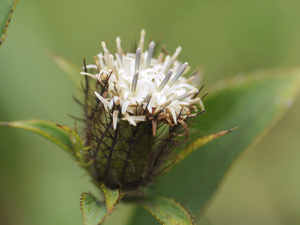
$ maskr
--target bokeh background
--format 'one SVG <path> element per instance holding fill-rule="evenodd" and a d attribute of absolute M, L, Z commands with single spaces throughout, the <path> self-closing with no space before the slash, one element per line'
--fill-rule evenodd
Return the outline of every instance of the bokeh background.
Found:
<path fill-rule="evenodd" d="M 87 0 L 83 1 L 65 0 L 19 0 L 8 31 L 8 36 L 0 50 L 0 121 L 8 121 L 35 118 L 50 120 L 73 127 L 75 122 L 66 114 L 80 115 L 80 109 L 72 99 L 72 94 L 76 93 L 76 89 L 69 79 L 56 65 L 46 52 L 50 50 L 73 61 L 82 66 L 82 57 L 86 56 L 88 62 L 92 62 L 92 56 L 100 52 L 101 40 L 109 40 L 109 48 L 114 49 L 116 35 L 121 37 L 123 49 L 131 50 L 133 37 L 138 38 L 142 28 L 156 40 L 161 36 L 168 50 L 173 52 L 178 45 L 184 47 L 179 60 L 189 62 L 193 68 L 200 67 L 205 73 L 204 79 L 210 87 L 219 79 L 257 70 L 300 67 L 300 0 L 254 0 L 250 1 L 232 0 L 222 0 L 179 1 L 175 0 L 129 1 L 114 0 L 110 1 Z M 226 224 L 248 224 L 265 225 L 300 224 L 300 116 L 300 103 L 299 98 L 290 110 L 265 138 L 234 165 L 199 224 L 221 225 Z M 80 194 L 85 191 L 98 192 L 85 174 L 68 155 L 53 144 L 34 134 L 24 131 L 1 127 L 0 135 L 0 225 L 50 225 L 67 224 L 78 225 L 82 224 L 79 206 Z M 120 224 L 130 217 L 131 205 L 119 206 L 106 224 Z"/>

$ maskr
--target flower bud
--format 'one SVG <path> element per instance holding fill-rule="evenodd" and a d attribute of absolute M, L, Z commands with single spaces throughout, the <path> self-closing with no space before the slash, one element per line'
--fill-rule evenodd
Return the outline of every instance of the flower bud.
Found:
<path fill-rule="evenodd" d="M 102 42 L 103 51 L 94 58 L 95 64 L 84 65 L 84 71 L 80 74 L 85 75 L 86 82 L 83 86 L 84 101 L 81 105 L 84 111 L 85 133 L 85 144 L 87 148 L 85 155 L 86 161 L 89 162 L 88 169 L 96 183 L 103 183 L 111 188 L 135 189 L 152 181 L 167 168 L 172 161 L 172 151 L 178 142 L 178 138 L 183 135 L 188 136 L 186 120 L 199 114 L 198 108 L 204 111 L 201 99 L 196 97 L 200 91 L 188 82 L 192 79 L 188 80 L 182 76 L 188 71 L 188 63 L 182 63 L 176 60 L 181 48 L 177 48 L 176 52 L 171 57 L 163 52 L 155 59 L 155 43 L 151 42 L 147 50 L 143 52 L 145 31 L 142 31 L 140 43 L 135 53 L 127 53 L 122 50 L 120 37 L 116 39 L 117 51 L 113 56 L 106 47 L 106 43 Z"/>

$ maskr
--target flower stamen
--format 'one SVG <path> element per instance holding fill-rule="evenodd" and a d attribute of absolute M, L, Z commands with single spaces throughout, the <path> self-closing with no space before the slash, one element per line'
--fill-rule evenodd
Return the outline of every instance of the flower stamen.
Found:
<path fill-rule="evenodd" d="M 188 65 L 188 64 L 186 61 L 179 69 L 172 79 L 169 84 L 171 86 L 175 83 L 184 72 L 186 69 Z"/>
<path fill-rule="evenodd" d="M 175 52 L 170 59 L 171 60 L 168 60 L 166 65 L 165 66 L 163 70 L 163 73 L 166 73 L 170 68 L 175 61 L 176 59 L 180 53 L 182 49 L 180 45 L 176 50 Z"/>
<path fill-rule="evenodd" d="M 151 59 L 152 59 L 155 46 L 155 43 L 152 41 L 149 45 L 147 58 L 145 68 L 149 68 L 150 67 Z"/>
<path fill-rule="evenodd" d="M 173 72 L 174 71 L 170 70 L 169 71 L 158 88 L 156 89 L 158 93 L 159 92 L 160 92 L 168 82 Z"/>

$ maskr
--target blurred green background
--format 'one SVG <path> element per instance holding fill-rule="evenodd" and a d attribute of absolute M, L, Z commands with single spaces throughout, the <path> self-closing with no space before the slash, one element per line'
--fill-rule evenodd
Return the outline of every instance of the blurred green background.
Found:
<path fill-rule="evenodd" d="M 234 0 L 218 1 L 214 0 L 188 1 L 116 1 L 26 0 L 18 3 L 8 31 L 8 36 L 0 50 L 0 121 L 8 121 L 35 118 L 50 120 L 73 127 L 75 122 L 65 114 L 80 115 L 80 110 L 71 97 L 76 93 L 76 89 L 65 74 L 59 69 L 46 52 L 50 49 L 82 66 L 82 57 L 86 56 L 88 63 L 101 50 L 100 46 L 101 40 L 108 40 L 110 49 L 115 49 L 115 36 L 121 36 L 123 49 L 131 50 L 133 37 L 138 37 L 141 29 L 145 29 L 148 35 L 152 34 L 155 40 L 162 36 L 167 49 L 173 52 L 178 45 L 184 47 L 179 60 L 189 62 L 193 68 L 202 68 L 205 72 L 204 80 L 210 88 L 218 79 L 257 70 L 298 67 L 300 63 L 300 2 L 295 0 L 256 0 L 248 1 Z M 300 137 L 300 103 L 298 99 L 292 108 L 267 136 L 264 140 L 241 158 L 230 171 L 199 224 L 221 225 L 226 224 L 254 224 L 259 225 L 300 224 Z M 98 192 L 85 174 L 68 155 L 46 140 L 29 132 L 0 127 L 0 225 L 33 225 L 82 224 L 79 207 L 80 194 L 85 191 Z M 130 217 L 130 205 L 118 205 L 114 214 L 105 224 L 118 224 Z"/>

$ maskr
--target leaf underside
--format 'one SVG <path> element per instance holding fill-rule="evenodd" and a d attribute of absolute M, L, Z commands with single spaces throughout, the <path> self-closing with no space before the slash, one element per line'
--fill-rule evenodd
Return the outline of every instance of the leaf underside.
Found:
<path fill-rule="evenodd" d="M 212 93 L 212 94 L 205 99 L 204 103 L 206 107 L 207 113 L 191 122 L 189 128 L 191 135 L 191 139 L 196 139 L 200 135 L 205 136 L 209 133 L 238 126 L 239 129 L 206 145 L 196 149 L 192 154 L 187 154 L 186 158 L 176 165 L 167 173 L 161 177 L 156 187 L 148 190 L 148 195 L 162 195 L 175 198 L 180 202 L 199 218 L 202 214 L 207 206 L 207 204 L 217 189 L 222 179 L 230 167 L 236 160 L 241 153 L 253 143 L 258 141 L 283 114 L 290 106 L 300 90 L 300 70 L 281 70 L 277 71 L 266 71 L 244 76 L 240 76 L 219 84 Z M 145 218 L 143 225 L 158 224 L 147 216 L 145 212 L 137 208 L 130 225 L 137 225 Z M 176 152 L 181 152 L 178 148 Z"/>

